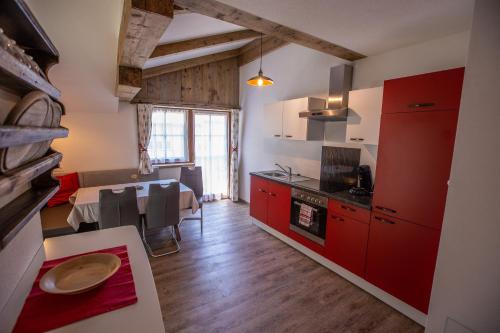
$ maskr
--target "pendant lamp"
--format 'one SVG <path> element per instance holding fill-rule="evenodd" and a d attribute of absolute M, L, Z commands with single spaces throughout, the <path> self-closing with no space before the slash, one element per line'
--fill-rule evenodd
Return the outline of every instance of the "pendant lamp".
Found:
<path fill-rule="evenodd" d="M 274 81 L 270 78 L 264 75 L 263 76 L 262 65 L 262 42 L 263 36 L 261 32 L 260 41 L 260 68 L 257 76 L 252 77 L 246 81 L 248 85 L 260 87 L 263 86 L 268 86 L 274 84 Z"/>

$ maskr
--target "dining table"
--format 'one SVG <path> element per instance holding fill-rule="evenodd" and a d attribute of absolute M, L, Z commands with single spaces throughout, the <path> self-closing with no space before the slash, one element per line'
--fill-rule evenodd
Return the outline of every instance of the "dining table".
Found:
<path fill-rule="evenodd" d="M 174 179 L 165 179 L 143 182 L 137 182 L 122 184 L 107 185 L 90 187 L 86 187 L 80 188 L 70 196 L 69 200 L 73 207 L 66 221 L 76 230 L 78 230 L 80 223 L 94 223 L 99 221 L 99 191 L 105 189 L 110 189 L 117 192 L 127 187 L 134 186 L 137 190 L 137 202 L 140 215 L 144 214 L 146 209 L 149 192 L 149 185 L 154 184 L 167 185 L 172 182 L 178 181 Z M 192 189 L 181 183 L 180 184 L 180 210 L 184 210 L 190 208 L 193 215 L 200 208 L 196 197 Z"/>

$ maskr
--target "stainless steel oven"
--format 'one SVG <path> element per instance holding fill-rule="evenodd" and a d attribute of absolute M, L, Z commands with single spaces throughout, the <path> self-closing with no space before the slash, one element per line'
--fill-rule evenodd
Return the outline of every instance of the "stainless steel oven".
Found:
<path fill-rule="evenodd" d="M 327 216 L 328 198 L 314 193 L 294 188 L 292 188 L 292 196 L 291 214 L 290 229 L 295 232 L 323 246 L 325 241 L 326 227 Z M 302 204 L 304 204 L 312 208 L 312 213 L 311 222 L 309 226 L 299 223 L 300 212 Z"/>

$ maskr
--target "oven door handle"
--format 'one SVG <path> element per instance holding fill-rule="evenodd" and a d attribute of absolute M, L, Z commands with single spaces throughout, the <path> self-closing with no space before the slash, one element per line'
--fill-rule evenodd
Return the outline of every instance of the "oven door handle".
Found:
<path fill-rule="evenodd" d="M 294 204 L 298 206 L 301 206 L 302 204 L 296 201 L 294 201 Z M 317 213 L 318 211 L 316 208 L 312 207 L 311 207 L 313 211 Z"/>

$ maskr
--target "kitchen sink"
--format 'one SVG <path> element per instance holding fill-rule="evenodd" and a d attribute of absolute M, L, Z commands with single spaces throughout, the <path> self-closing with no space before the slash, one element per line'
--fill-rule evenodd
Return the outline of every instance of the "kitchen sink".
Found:
<path fill-rule="evenodd" d="M 264 171 L 259 173 L 264 176 L 269 177 L 275 178 L 290 182 L 291 183 L 301 181 L 308 180 L 311 178 L 302 176 L 295 174 L 290 177 L 288 173 L 281 171 L 276 170 L 272 171 Z"/>
<path fill-rule="evenodd" d="M 262 175 L 270 177 L 283 178 L 287 178 L 289 175 L 287 173 L 279 171 L 268 171 L 266 172 L 261 172 Z"/>

